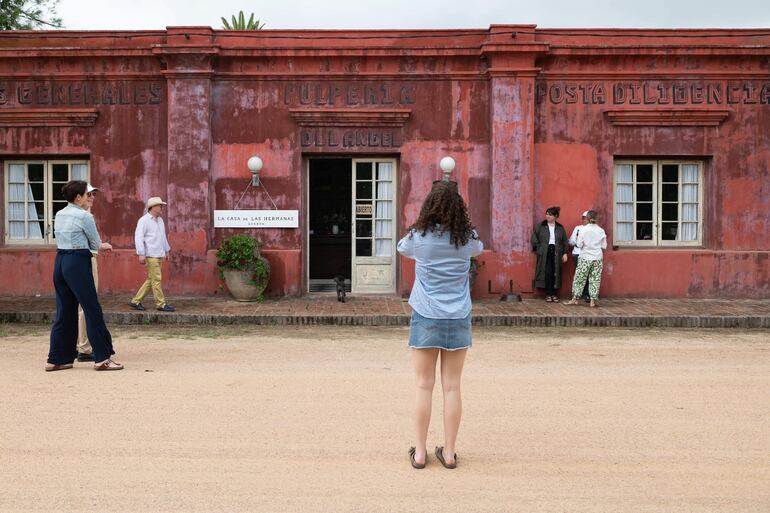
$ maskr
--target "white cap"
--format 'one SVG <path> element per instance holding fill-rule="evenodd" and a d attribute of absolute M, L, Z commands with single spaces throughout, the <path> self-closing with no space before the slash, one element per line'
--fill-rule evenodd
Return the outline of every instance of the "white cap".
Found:
<path fill-rule="evenodd" d="M 85 192 L 89 193 L 94 191 L 98 191 L 99 189 L 93 186 L 89 183 L 87 185 L 87 191 Z"/>
<path fill-rule="evenodd" d="M 587 217 L 588 213 L 588 211 L 585 211 L 583 212 L 581 217 Z"/>
<path fill-rule="evenodd" d="M 159 205 L 168 205 L 159 197 L 152 197 L 148 199 L 147 204 L 147 208 L 148 210 L 153 207 Z"/>

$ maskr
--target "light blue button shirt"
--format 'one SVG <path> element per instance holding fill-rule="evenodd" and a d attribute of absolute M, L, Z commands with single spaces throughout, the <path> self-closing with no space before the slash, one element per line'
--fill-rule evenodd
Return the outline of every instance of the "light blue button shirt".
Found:
<path fill-rule="evenodd" d="M 470 296 L 468 275 L 471 257 L 481 254 L 484 246 L 475 233 L 465 246 L 456 247 L 450 243 L 450 235 L 448 231 L 439 236 L 434 232 L 428 232 L 424 237 L 420 232 L 413 231 L 400 240 L 397 247 L 398 252 L 405 257 L 416 260 L 415 279 L 409 301 L 410 306 L 421 316 L 436 319 L 462 319 L 469 315 L 472 307 Z"/>
<path fill-rule="evenodd" d="M 58 249 L 88 249 L 93 253 L 97 253 L 101 245 L 101 241 L 94 220 L 93 215 L 86 210 L 73 203 L 69 203 L 66 207 L 56 213 L 54 227 L 56 244 Z"/>

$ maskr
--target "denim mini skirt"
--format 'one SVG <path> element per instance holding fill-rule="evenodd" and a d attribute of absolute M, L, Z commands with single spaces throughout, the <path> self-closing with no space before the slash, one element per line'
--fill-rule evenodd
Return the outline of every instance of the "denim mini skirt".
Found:
<path fill-rule="evenodd" d="M 435 319 L 423 317 L 414 310 L 411 317 L 408 346 L 415 349 L 434 348 L 451 351 L 470 348 L 472 344 L 471 329 L 471 314 L 461 319 Z"/>

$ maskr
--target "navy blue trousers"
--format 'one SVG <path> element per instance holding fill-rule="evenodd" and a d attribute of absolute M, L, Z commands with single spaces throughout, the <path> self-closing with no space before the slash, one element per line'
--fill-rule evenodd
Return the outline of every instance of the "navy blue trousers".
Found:
<path fill-rule="evenodd" d="M 91 268 L 91 252 L 87 250 L 58 250 L 54 265 L 53 282 L 55 288 L 57 309 L 54 323 L 51 330 L 48 363 L 57 364 L 73 363 L 77 355 L 78 315 L 78 304 L 82 307 L 85 315 L 87 335 L 93 349 L 95 361 L 100 362 L 114 354 L 111 335 L 105 324 L 101 307 L 98 301 Z"/>

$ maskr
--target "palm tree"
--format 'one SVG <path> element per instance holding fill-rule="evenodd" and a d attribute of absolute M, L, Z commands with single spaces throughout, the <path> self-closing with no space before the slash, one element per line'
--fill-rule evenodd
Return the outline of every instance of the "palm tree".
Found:
<path fill-rule="evenodd" d="M 252 13 L 247 23 L 243 11 L 240 12 L 237 18 L 234 14 L 230 24 L 226 18 L 221 17 L 224 29 L 231 30 L 260 30 L 265 26 L 264 22 L 260 24 L 260 19 L 254 20 L 254 13 Z"/>

